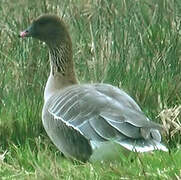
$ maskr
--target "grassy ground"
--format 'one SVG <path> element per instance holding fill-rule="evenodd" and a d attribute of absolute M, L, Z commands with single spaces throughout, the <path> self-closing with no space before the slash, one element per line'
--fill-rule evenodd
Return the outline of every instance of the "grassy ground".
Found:
<path fill-rule="evenodd" d="M 181 99 L 181 17 L 181 0 L 141 0 L 137 1 L 129 0 L 51 0 L 33 1 L 23 0 L 19 1 L 1 0 L 0 5 L 0 116 L 0 153 L 2 154 L 7 150 L 6 156 L 0 155 L 0 179 L 48 179 L 153 179 L 181 179 L 181 139 L 180 135 Z M 135 154 L 112 163 L 82 164 L 70 161 L 61 156 L 44 131 L 41 121 L 41 110 L 43 102 L 43 91 L 49 70 L 47 47 L 31 39 L 22 40 L 18 39 L 18 33 L 29 25 L 31 20 L 44 13 L 49 13 L 61 15 L 68 25 L 73 41 L 76 70 L 80 82 L 107 82 L 124 89 L 136 100 L 146 114 L 156 122 L 163 123 L 167 131 L 163 138 L 169 149 L 170 153 L 159 152 L 141 155 Z"/>

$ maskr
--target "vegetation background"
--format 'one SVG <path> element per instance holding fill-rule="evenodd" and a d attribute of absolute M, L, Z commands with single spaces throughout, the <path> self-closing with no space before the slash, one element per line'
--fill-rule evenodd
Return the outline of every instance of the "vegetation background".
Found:
<path fill-rule="evenodd" d="M 58 179 L 95 179 L 181 179 L 181 109 L 181 0 L 175 0 L 60 0 L 23 0 L 19 1 L 1 0 L 0 5 L 0 124 L 0 179 L 4 180 L 9 179 L 33 179 Z M 81 83 L 88 82 L 107 82 L 124 89 L 136 100 L 150 119 L 164 125 L 166 131 L 162 136 L 169 149 L 169 153 L 161 152 L 155 152 L 151 154 L 131 154 L 129 158 L 122 157 L 119 161 L 90 164 L 91 163 L 81 164 L 65 159 L 51 142 L 43 129 L 41 121 L 41 112 L 43 101 L 43 91 L 49 72 L 49 66 L 47 48 L 43 43 L 29 39 L 19 39 L 18 34 L 30 24 L 33 19 L 45 13 L 56 14 L 63 18 L 68 25 L 72 37 L 76 72 Z"/>

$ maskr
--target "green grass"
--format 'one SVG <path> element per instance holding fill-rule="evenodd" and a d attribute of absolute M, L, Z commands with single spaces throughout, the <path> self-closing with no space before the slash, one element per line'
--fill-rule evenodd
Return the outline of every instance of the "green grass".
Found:
<path fill-rule="evenodd" d="M 22 40 L 18 38 L 18 33 L 29 25 L 31 20 L 44 13 L 56 14 L 63 17 L 69 28 L 73 42 L 74 58 L 76 68 L 76 72 L 80 82 L 102 82 L 109 83 L 122 88 L 134 98 L 150 118 L 157 122 L 162 123 L 163 117 L 159 116 L 160 112 L 181 105 L 181 99 L 181 0 L 141 0 L 137 1 L 129 0 L 52 0 L 34 1 L 22 0 L 20 1 L 0 0 L 0 57 L 0 153 L 7 152 L 3 161 L 0 160 L 0 179 L 33 179 L 98 179 L 181 179 L 181 139 L 179 130 L 172 136 L 166 133 L 163 138 L 170 151 L 169 153 L 161 152 L 155 152 L 152 154 L 131 154 L 129 158 L 122 157 L 122 159 L 112 163 L 82 164 L 70 161 L 61 156 L 55 146 L 51 143 L 42 126 L 41 119 L 41 111 L 43 103 L 43 92 L 49 71 L 49 67 L 47 47 L 40 42 L 29 39 Z M 181 114 L 180 111 L 177 115 L 171 114 L 168 124 L 172 126 L 171 121 L 176 119 L 179 126 Z M 174 126 L 168 130 L 170 134 Z"/>

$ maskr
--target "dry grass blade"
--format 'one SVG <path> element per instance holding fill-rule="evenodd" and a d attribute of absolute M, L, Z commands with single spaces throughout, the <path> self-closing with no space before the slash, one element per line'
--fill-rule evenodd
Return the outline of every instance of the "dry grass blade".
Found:
<path fill-rule="evenodd" d="M 3 154 L 0 154 L 0 163 L 2 163 L 4 161 L 6 153 L 7 153 L 7 149 Z"/>
<path fill-rule="evenodd" d="M 180 119 L 181 115 L 181 105 L 177 106 L 176 106 L 172 108 L 166 109 L 164 109 L 164 110 L 160 112 L 159 117 L 161 118 L 163 125 L 166 130 L 167 135 L 170 135 L 170 138 L 174 138 L 172 137 L 176 135 L 176 134 L 180 134 L 181 132 L 181 123 Z"/>

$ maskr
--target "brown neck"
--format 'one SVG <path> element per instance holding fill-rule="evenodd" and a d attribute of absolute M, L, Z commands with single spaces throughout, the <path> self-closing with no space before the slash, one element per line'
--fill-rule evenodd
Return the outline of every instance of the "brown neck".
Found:
<path fill-rule="evenodd" d="M 72 48 L 71 44 L 59 44 L 55 46 L 49 46 L 50 51 L 50 55 L 51 71 L 53 76 L 57 75 L 61 76 L 69 81 L 73 84 L 77 83 L 76 77 L 75 75 L 74 66 L 72 58 Z"/>

